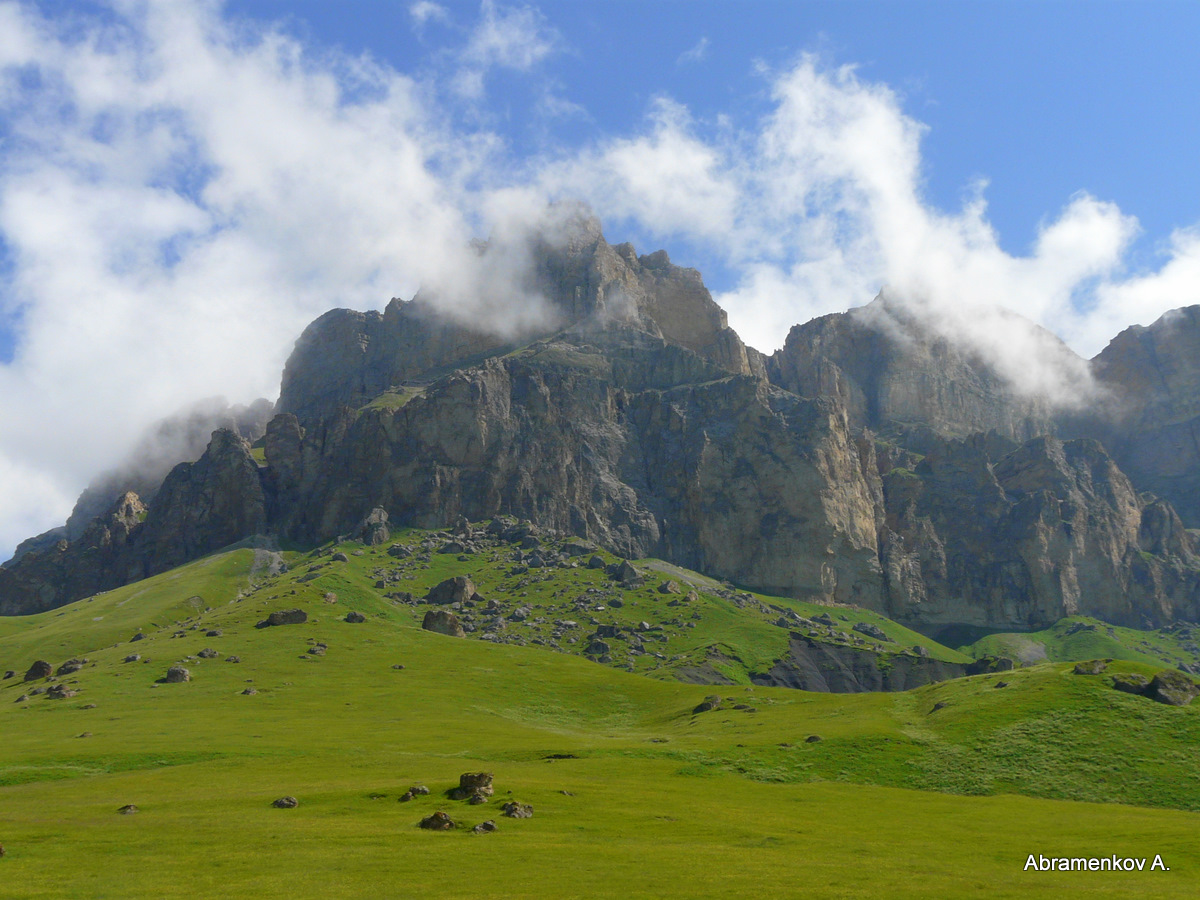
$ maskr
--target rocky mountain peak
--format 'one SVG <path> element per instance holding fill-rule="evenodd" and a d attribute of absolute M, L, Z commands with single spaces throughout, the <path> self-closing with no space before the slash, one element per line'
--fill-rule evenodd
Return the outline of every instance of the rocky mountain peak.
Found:
<path fill-rule="evenodd" d="M 747 348 L 728 325 L 724 311 L 715 303 L 697 271 L 673 265 L 664 250 L 638 257 L 631 244 L 610 245 L 605 239 L 598 220 L 586 206 L 559 204 L 548 212 L 548 225 L 516 239 L 494 240 L 476 246 L 481 260 L 494 253 L 507 257 L 497 269 L 518 280 L 518 295 L 544 299 L 545 314 L 516 329 L 501 330 L 460 320 L 436 292 L 422 291 L 411 301 L 393 299 L 382 313 L 338 309 L 325 314 L 304 331 L 286 365 L 276 411 L 292 413 L 303 423 L 331 415 L 338 406 L 358 407 L 389 388 L 409 382 L 425 382 L 454 367 L 502 353 L 568 329 L 578 333 L 597 332 L 610 327 L 633 328 L 692 351 L 730 373 L 763 374 L 761 355 Z M 512 259 L 525 260 L 514 275 Z"/>

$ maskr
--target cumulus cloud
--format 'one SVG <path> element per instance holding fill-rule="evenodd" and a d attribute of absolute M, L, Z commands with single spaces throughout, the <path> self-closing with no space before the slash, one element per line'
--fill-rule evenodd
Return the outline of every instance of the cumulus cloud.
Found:
<path fill-rule="evenodd" d="M 71 498 L 92 474 L 117 462 L 145 425 L 200 397 L 221 393 L 237 401 L 276 394 L 281 366 L 295 337 L 309 320 L 332 306 L 378 307 L 391 296 L 412 296 L 422 282 L 449 283 L 475 265 L 468 238 L 491 225 L 479 216 L 481 197 L 462 186 L 487 171 L 496 143 L 487 132 L 455 133 L 417 99 L 421 89 L 409 78 L 366 57 L 315 56 L 282 32 L 228 23 L 212 3 L 134 4 L 115 16 L 61 26 L 30 7 L 0 4 L 0 101 L 8 133 L 0 166 L 0 233 L 4 258 L 2 295 L 7 321 L 21 323 L 14 360 L 0 367 L 0 494 L 6 498 L 0 548 L 12 547 L 38 519 L 46 528 L 69 512 Z M 498 328 L 538 314 L 510 292 Z M 490 310 L 464 302 L 457 312 L 487 324 Z M 490 43 L 492 58 L 521 61 L 498 37 Z M 491 29 L 506 34 L 507 13 L 488 7 Z M 474 295 L 465 289 L 448 293 L 448 303 Z"/>
<path fill-rule="evenodd" d="M 452 85 L 462 97 L 473 100 L 483 98 L 486 75 L 492 68 L 504 68 L 526 73 L 551 54 L 559 46 L 560 39 L 556 30 L 549 26 L 540 12 L 530 7 L 508 7 L 499 5 L 492 0 L 484 0 L 481 7 L 481 20 L 473 31 L 467 44 L 459 56 L 461 66 Z"/>

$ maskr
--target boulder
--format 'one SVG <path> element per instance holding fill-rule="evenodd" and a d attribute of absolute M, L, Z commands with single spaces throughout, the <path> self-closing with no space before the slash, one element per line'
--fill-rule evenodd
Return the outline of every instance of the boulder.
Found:
<path fill-rule="evenodd" d="M 502 813 L 505 817 L 522 819 L 533 817 L 533 809 L 531 805 L 515 801 L 509 801 L 504 804 L 502 808 Z"/>
<path fill-rule="evenodd" d="M 1112 683 L 1114 688 L 1120 691 L 1138 695 L 1144 695 L 1149 686 L 1150 680 L 1144 675 L 1133 673 L 1116 674 L 1112 678 Z"/>
<path fill-rule="evenodd" d="M 307 613 L 303 610 L 298 608 L 273 611 L 267 618 L 256 625 L 257 628 L 298 624 L 302 624 L 308 621 Z"/>
<path fill-rule="evenodd" d="M 683 592 L 679 585 L 675 581 L 668 579 L 657 586 L 657 591 L 661 594 L 682 594 Z"/>
<path fill-rule="evenodd" d="M 47 691 L 47 699 L 67 699 L 76 696 L 78 692 L 69 688 L 63 684 L 54 684 Z"/>
<path fill-rule="evenodd" d="M 602 557 L 594 554 L 589 560 L 586 567 L 593 570 L 598 569 L 604 569 L 607 565 Z"/>
<path fill-rule="evenodd" d="M 472 600 L 476 594 L 475 586 L 470 578 L 466 576 L 454 576 L 439 583 L 430 590 L 426 597 L 427 602 L 431 604 L 444 605 Z"/>
<path fill-rule="evenodd" d="M 198 658 L 207 659 L 217 658 L 219 655 L 218 651 L 212 648 L 205 648 L 197 653 Z"/>
<path fill-rule="evenodd" d="M 468 799 L 476 795 L 487 797 L 494 793 L 493 781 L 494 777 L 492 773 L 481 772 L 477 773 L 464 773 L 460 775 L 460 782 L 458 787 L 452 789 L 449 793 L 450 798 L 454 800 Z"/>
<path fill-rule="evenodd" d="M 388 514 L 382 507 L 376 507 L 360 521 L 355 531 L 355 537 L 363 543 L 372 546 L 376 546 L 386 543 L 390 538 L 390 532 L 388 528 Z"/>
<path fill-rule="evenodd" d="M 813 734 L 808 736 L 805 740 L 806 743 L 815 743 L 820 742 L 824 739 L 820 735 L 816 734 Z"/>
<path fill-rule="evenodd" d="M 73 658 L 61 664 L 55 674 L 60 677 L 80 671 L 88 661 L 85 659 Z"/>
<path fill-rule="evenodd" d="M 1200 692 L 1200 688 L 1193 680 L 1183 673 L 1172 670 L 1164 670 L 1157 673 L 1150 682 L 1146 690 L 1146 695 L 1157 702 L 1175 706 L 1188 706 Z"/>
<path fill-rule="evenodd" d="M 345 616 L 344 621 L 348 623 L 362 623 L 366 622 L 366 617 L 361 612 L 355 611 L 351 611 Z"/>
<path fill-rule="evenodd" d="M 863 622 L 859 622 L 852 625 L 852 630 L 878 641 L 891 642 L 891 640 L 883 630 L 874 624 Z"/>
<path fill-rule="evenodd" d="M 1013 660 L 1007 657 L 985 656 L 966 666 L 966 675 L 988 674 L 1012 670 L 1014 666 Z"/>
<path fill-rule="evenodd" d="M 721 707 L 722 702 L 720 697 L 716 695 L 709 695 L 699 704 L 693 709 L 693 713 L 701 713 L 718 709 Z"/>
<path fill-rule="evenodd" d="M 456 825 L 452 819 L 443 811 L 438 811 L 421 820 L 419 824 L 420 828 L 428 830 L 435 830 L 446 831 L 455 829 Z"/>
<path fill-rule="evenodd" d="M 271 805 L 275 808 L 286 809 L 292 809 L 298 807 L 298 799 L 292 796 L 284 796 L 273 801 Z"/>
<path fill-rule="evenodd" d="M 1112 660 L 1100 659 L 1082 661 L 1077 663 L 1073 669 L 1073 674 L 1078 675 L 1097 675 L 1101 674 L 1107 669 L 1107 665 Z"/>
<path fill-rule="evenodd" d="M 189 682 L 191 679 L 191 675 L 188 669 L 182 666 L 177 665 L 169 667 L 163 681 L 168 684 Z"/>
<path fill-rule="evenodd" d="M 423 619 L 422 628 L 437 633 L 457 637 L 465 637 L 465 632 L 458 618 L 454 613 L 444 610 L 428 610 Z"/>
<path fill-rule="evenodd" d="M 24 681 L 29 682 L 48 677 L 53 673 L 53 668 L 49 662 L 42 660 L 38 660 L 32 664 L 25 674 Z"/>
<path fill-rule="evenodd" d="M 495 832 L 497 828 L 493 820 L 487 820 L 471 828 L 473 834 L 481 834 Z"/>

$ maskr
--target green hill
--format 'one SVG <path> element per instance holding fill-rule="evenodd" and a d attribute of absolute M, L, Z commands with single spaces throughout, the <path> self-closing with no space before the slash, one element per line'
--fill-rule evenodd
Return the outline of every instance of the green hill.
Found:
<path fill-rule="evenodd" d="M 0 620 L 0 667 L 17 673 L 0 684 L 0 894 L 6 897 L 513 897 L 986 896 L 1193 896 L 1200 859 L 1195 843 L 1200 782 L 1192 761 L 1200 733 L 1200 707 L 1170 707 L 1112 689 L 1110 674 L 1083 677 L 1055 663 L 946 682 L 899 694 L 815 694 L 746 683 L 790 633 L 771 621 L 785 613 L 872 622 L 896 639 L 954 659 L 955 654 L 866 612 L 757 597 L 648 560 L 639 562 L 646 584 L 618 592 L 602 568 L 538 568 L 484 554 L 437 553 L 433 534 L 401 534 L 408 558 L 351 543 L 307 553 L 236 549 L 39 616 Z M 520 600 L 531 612 L 489 640 L 452 638 L 420 629 L 424 606 L 406 601 L 451 574 L 470 574 L 483 597 Z M 583 630 L 554 624 L 600 618 L 662 626 L 662 654 L 620 652 L 605 666 L 582 657 Z M 1170 872 L 1024 873 L 1028 854 L 1163 858 Z M 479 806 L 445 796 L 463 772 L 493 772 L 496 794 Z M 731 685 L 690 685 L 674 676 L 706 659 L 719 645 Z M 58 667 L 71 656 L 87 662 L 54 681 L 22 682 L 23 671 L 39 657 Z M 295 607 L 308 613 L 304 624 L 255 628 L 272 611 Z M 462 826 L 449 833 L 423 832 L 417 822 L 440 809 Z M 531 804 L 532 819 L 506 819 L 500 809 L 507 800 Z M 697 595 L 658 593 L 659 576 L 693 585 Z M 187 666 L 191 682 L 160 684 L 169 666 Z M 56 685 L 78 693 L 62 700 L 30 691 Z M 1152 673 L 1154 668 L 1121 661 L 1111 671 Z M 496 834 L 471 834 L 469 826 L 494 819 Z M 285 795 L 299 799 L 295 810 L 271 807 Z M 416 783 L 432 793 L 397 802 Z M 718 708 L 695 712 L 712 695 Z"/>

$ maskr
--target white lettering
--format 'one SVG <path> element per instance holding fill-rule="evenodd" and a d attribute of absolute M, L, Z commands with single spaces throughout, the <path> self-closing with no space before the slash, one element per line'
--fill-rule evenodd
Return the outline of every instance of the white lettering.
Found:
<path fill-rule="evenodd" d="M 1156 855 L 1151 866 L 1152 871 L 1157 868 L 1164 871 L 1169 871 L 1169 868 L 1165 866 L 1160 855 L 1156 854 Z"/>

